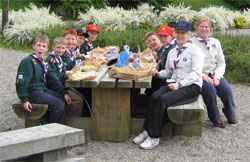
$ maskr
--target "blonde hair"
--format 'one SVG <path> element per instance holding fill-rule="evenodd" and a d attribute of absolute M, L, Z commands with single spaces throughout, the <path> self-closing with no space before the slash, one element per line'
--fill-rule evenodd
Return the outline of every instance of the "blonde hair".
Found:
<path fill-rule="evenodd" d="M 39 34 L 34 38 L 32 46 L 33 45 L 34 45 L 39 42 L 42 43 L 46 43 L 48 48 L 49 48 L 49 39 L 47 35 L 43 34 Z"/>
<path fill-rule="evenodd" d="M 145 41 L 149 38 L 147 37 L 153 36 L 151 35 L 155 35 L 159 40 L 159 36 L 156 32 L 150 31 L 151 32 L 147 32 L 144 37 Z"/>
<path fill-rule="evenodd" d="M 204 22 L 208 22 L 208 24 L 210 28 L 210 30 L 212 30 L 211 21 L 209 17 L 205 16 L 199 16 L 197 19 L 196 24 L 195 28 L 196 26 L 196 30 L 197 28 L 200 24 Z"/>
<path fill-rule="evenodd" d="M 66 40 L 62 37 L 58 37 L 54 38 L 52 45 L 54 46 L 58 44 L 63 45 L 67 46 L 66 45 Z"/>
<path fill-rule="evenodd" d="M 64 27 L 62 36 L 64 37 L 69 34 L 75 36 L 76 39 L 77 37 L 77 33 L 75 29 L 71 27 L 67 27 L 69 28 L 65 28 Z"/>

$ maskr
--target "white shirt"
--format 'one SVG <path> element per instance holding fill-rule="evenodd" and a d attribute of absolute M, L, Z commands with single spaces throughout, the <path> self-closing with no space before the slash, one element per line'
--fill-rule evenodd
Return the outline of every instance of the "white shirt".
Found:
<path fill-rule="evenodd" d="M 205 44 L 201 42 L 194 37 L 190 39 L 194 42 L 192 43 L 198 46 L 201 50 L 205 60 L 204 62 L 202 74 L 203 76 L 206 75 L 206 76 L 210 73 L 211 73 L 213 77 L 218 79 L 223 78 L 223 76 L 225 72 L 225 66 L 226 68 L 225 60 L 221 45 L 220 41 L 212 37 L 208 39 L 210 39 L 210 43 L 209 50 L 206 48 Z"/>
<path fill-rule="evenodd" d="M 179 82 L 182 86 L 183 87 L 188 86 L 192 84 L 196 84 L 200 86 L 201 88 L 202 84 L 202 68 L 203 66 L 204 58 L 201 51 L 198 47 L 193 44 L 191 44 L 181 53 L 179 62 L 176 67 L 177 68 L 172 71 L 171 72 L 171 67 L 174 67 L 174 59 L 176 58 L 178 51 L 175 49 L 179 47 L 177 46 L 171 50 L 170 51 L 167 58 L 166 65 L 165 69 L 160 71 L 157 77 L 166 79 L 171 77 L 171 79 L 167 79 L 167 82 Z"/>

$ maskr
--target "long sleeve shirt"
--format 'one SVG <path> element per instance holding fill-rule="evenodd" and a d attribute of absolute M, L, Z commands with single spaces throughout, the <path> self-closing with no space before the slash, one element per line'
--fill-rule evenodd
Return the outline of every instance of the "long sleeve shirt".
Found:
<path fill-rule="evenodd" d="M 194 44 L 199 47 L 200 51 L 201 50 L 205 60 L 204 63 L 202 73 L 203 77 L 205 74 L 206 76 L 210 73 L 213 77 L 218 79 L 223 78 L 223 76 L 225 72 L 226 64 L 225 65 L 225 60 L 221 45 L 220 41 L 214 38 L 209 38 L 210 40 L 209 51 L 207 48 L 204 43 L 201 42 L 194 37 L 191 39 L 193 43 Z"/>
<path fill-rule="evenodd" d="M 201 88 L 202 84 L 202 70 L 204 59 L 204 58 L 201 51 L 198 47 L 193 44 L 190 44 L 180 55 L 180 59 L 178 64 L 177 64 L 175 69 L 173 71 L 171 70 L 174 66 L 174 61 L 176 57 L 178 52 L 176 48 L 179 46 L 177 46 L 170 51 L 167 58 L 166 65 L 165 69 L 160 71 L 158 74 L 158 77 L 161 78 L 167 79 L 167 82 L 171 83 L 172 82 L 179 82 L 182 86 L 183 87 L 188 86 L 192 84 L 196 84 L 200 86 Z"/>
<path fill-rule="evenodd" d="M 39 60 L 30 55 L 22 60 L 18 68 L 17 76 L 16 81 L 16 91 L 19 98 L 22 102 L 23 103 L 29 101 L 28 97 L 30 93 L 34 90 L 46 90 L 47 88 L 44 79 L 43 73 L 44 69 Z M 48 72 L 47 70 L 46 78 L 47 84 L 51 86 L 56 91 L 61 94 L 63 94 L 67 93 L 67 89 L 63 86 L 62 85 L 53 72 L 52 72 L 50 67 L 48 67 Z"/>

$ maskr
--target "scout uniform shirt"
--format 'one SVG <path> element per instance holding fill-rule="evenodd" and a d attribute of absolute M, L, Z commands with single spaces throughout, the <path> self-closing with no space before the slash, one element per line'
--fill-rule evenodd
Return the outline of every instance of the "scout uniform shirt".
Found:
<path fill-rule="evenodd" d="M 18 68 L 17 76 L 16 81 L 16 91 L 19 98 L 22 102 L 23 103 L 29 101 L 28 97 L 31 92 L 35 90 L 45 90 L 47 89 L 46 84 L 52 86 L 54 90 L 63 95 L 67 93 L 67 89 L 63 86 L 52 71 L 48 65 L 44 65 L 49 67 L 48 68 L 46 75 L 46 80 L 45 82 L 44 73 L 44 68 L 38 59 L 31 55 L 22 60 Z"/>
<path fill-rule="evenodd" d="M 88 52 L 93 50 L 93 48 L 92 44 L 90 44 L 88 43 L 88 39 L 86 39 L 84 43 L 80 46 L 80 53 L 83 54 L 87 55 L 87 51 Z"/>
<path fill-rule="evenodd" d="M 174 82 L 179 82 L 182 86 L 183 87 L 188 86 L 192 84 L 196 84 L 200 86 L 201 88 L 202 84 L 202 69 L 204 58 L 201 51 L 198 47 L 191 43 L 189 43 L 187 47 L 183 51 L 180 55 L 178 65 L 177 63 L 175 68 L 174 62 L 176 59 L 178 53 L 177 48 L 179 48 L 178 45 L 169 52 L 167 59 L 165 70 L 161 70 L 159 73 L 158 77 L 161 78 L 170 78 L 171 76 L 171 79 L 167 79 L 168 84 L 169 83 Z M 183 46 L 187 44 L 186 42 Z"/>
<path fill-rule="evenodd" d="M 62 60 L 65 65 L 63 66 L 65 66 L 67 70 L 71 70 L 75 65 L 76 57 L 75 57 L 73 52 L 71 50 L 67 49 L 66 50 L 62 56 L 61 55 Z"/>
<path fill-rule="evenodd" d="M 65 65 L 62 60 L 61 57 L 56 57 L 53 51 L 45 60 L 49 65 L 53 71 L 59 79 L 64 86 L 65 84 L 65 80 L 66 82 L 67 78 L 65 74 L 66 73 L 66 69 Z"/>
<path fill-rule="evenodd" d="M 157 53 L 158 58 L 157 58 L 156 62 L 158 63 L 160 60 L 160 66 L 159 70 L 161 70 L 165 69 L 166 62 L 169 51 L 175 47 L 176 46 L 176 42 L 174 39 L 169 45 L 165 47 L 163 45 L 161 48 Z"/>
<path fill-rule="evenodd" d="M 209 45 L 207 46 L 203 43 L 199 41 L 196 37 L 194 37 L 191 39 L 193 42 L 193 44 L 197 45 L 201 50 L 205 60 L 204 62 L 203 69 L 203 77 L 204 75 L 208 76 L 209 74 L 210 73 L 213 77 L 218 79 L 223 78 L 223 76 L 225 72 L 225 65 L 226 67 L 224 56 L 221 45 L 219 40 L 210 37 L 209 40 Z"/>

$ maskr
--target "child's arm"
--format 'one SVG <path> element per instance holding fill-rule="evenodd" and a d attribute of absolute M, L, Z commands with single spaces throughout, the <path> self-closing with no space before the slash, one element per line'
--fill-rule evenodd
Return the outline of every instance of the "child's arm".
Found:
<path fill-rule="evenodd" d="M 29 97 L 28 89 L 30 82 L 32 78 L 34 69 L 32 63 L 33 62 L 29 59 L 27 58 L 23 60 L 22 61 L 19 66 L 18 69 L 16 81 L 16 91 L 18 96 L 22 103 L 24 103 L 29 102 L 28 95 Z"/>

